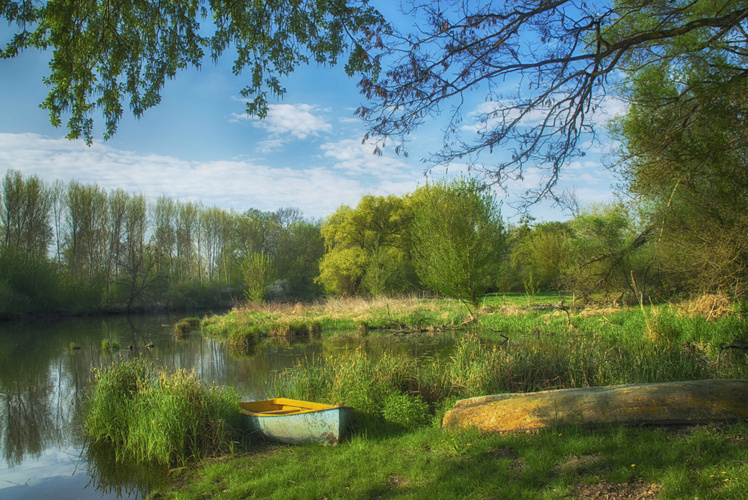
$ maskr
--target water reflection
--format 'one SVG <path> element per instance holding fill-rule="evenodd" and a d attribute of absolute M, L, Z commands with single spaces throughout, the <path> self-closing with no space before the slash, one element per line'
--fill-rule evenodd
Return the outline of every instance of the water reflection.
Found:
<path fill-rule="evenodd" d="M 117 363 L 140 355 L 159 367 L 194 370 L 200 379 L 209 384 L 230 385 L 246 400 L 267 398 L 268 383 L 282 370 L 314 357 L 342 355 L 360 348 L 375 357 L 385 351 L 409 353 L 428 358 L 442 353 L 452 345 L 451 336 L 385 336 L 371 335 L 363 339 L 355 335 L 336 336 L 330 339 L 284 345 L 269 343 L 258 346 L 250 353 L 237 355 L 226 345 L 195 335 L 176 340 L 171 327 L 181 318 L 167 315 L 136 317 L 85 318 L 0 324 L 0 454 L 0 496 L 4 499 L 52 496 L 59 498 L 141 498 L 164 477 L 150 468 L 126 468 L 121 465 L 113 466 L 110 453 L 100 450 L 84 450 L 80 421 L 86 394 L 91 382 L 91 368 Z M 115 351 L 102 349 L 103 339 L 120 346 Z"/>

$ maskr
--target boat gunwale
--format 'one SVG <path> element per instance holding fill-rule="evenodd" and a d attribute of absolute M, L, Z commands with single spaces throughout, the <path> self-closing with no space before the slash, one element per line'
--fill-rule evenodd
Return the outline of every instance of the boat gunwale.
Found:
<path fill-rule="evenodd" d="M 244 402 L 240 402 L 240 410 L 243 415 L 259 417 L 280 417 L 339 410 L 345 410 L 351 408 L 343 405 L 330 405 L 300 400 L 296 400 L 284 398 L 272 398 L 270 399 Z M 246 409 L 244 405 L 262 405 L 262 403 L 279 406 L 282 408 L 261 411 Z"/>

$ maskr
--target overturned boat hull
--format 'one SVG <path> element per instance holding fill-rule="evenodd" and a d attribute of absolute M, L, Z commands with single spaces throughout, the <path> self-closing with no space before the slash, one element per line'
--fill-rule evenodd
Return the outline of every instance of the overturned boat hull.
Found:
<path fill-rule="evenodd" d="M 484 396 L 458 401 L 443 419 L 443 427 L 464 428 L 468 427 L 497 432 L 528 431 L 570 424 L 597 425 L 614 423 L 627 425 L 660 424 L 691 424 L 733 420 L 748 419 L 748 380 L 698 380 L 665 383 L 639 384 L 554 390 L 531 393 L 518 393 Z"/>

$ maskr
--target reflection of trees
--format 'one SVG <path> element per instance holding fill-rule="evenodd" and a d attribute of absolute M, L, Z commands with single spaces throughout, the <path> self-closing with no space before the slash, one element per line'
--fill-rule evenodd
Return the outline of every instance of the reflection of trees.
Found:
<path fill-rule="evenodd" d="M 3 404 L 4 419 L 2 437 L 4 458 L 10 467 L 16 466 L 22 462 L 26 456 L 39 457 L 43 451 L 51 445 L 59 445 L 62 441 L 62 429 L 58 425 L 61 416 L 53 403 L 55 396 L 56 389 L 51 379 L 40 379 L 37 383 L 23 386 L 19 382 L 12 388 L 6 386 Z"/>
<path fill-rule="evenodd" d="M 88 465 L 87 470 L 91 478 L 90 485 L 103 495 L 115 495 L 119 498 L 141 497 L 137 493 L 151 491 L 156 487 L 167 483 L 167 469 L 149 464 L 138 464 L 118 462 L 115 459 L 115 452 L 110 446 L 99 444 L 86 446 L 83 455 Z"/>

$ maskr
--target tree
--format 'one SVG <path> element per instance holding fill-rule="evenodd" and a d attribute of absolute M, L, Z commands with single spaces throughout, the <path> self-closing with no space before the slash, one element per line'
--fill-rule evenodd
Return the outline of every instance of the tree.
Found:
<path fill-rule="evenodd" d="M 616 83 L 619 70 L 656 62 L 696 59 L 717 50 L 725 52 L 731 80 L 745 80 L 748 75 L 745 55 L 748 48 L 748 32 L 745 27 L 748 5 L 739 0 L 614 0 L 607 2 L 572 0 L 493 2 L 467 2 L 460 0 L 435 2 L 411 2 L 410 14 L 419 24 L 415 30 L 385 39 L 385 49 L 379 51 L 387 71 L 379 81 L 364 76 L 359 86 L 371 102 L 359 108 L 357 114 L 368 120 L 373 137 L 396 140 L 395 152 L 405 151 L 405 136 L 425 122 L 443 114 L 448 115 L 443 148 L 430 157 L 435 166 L 467 161 L 474 169 L 501 185 L 524 176 L 529 165 L 543 174 L 536 187 L 527 192 L 529 203 L 547 196 L 556 197 L 553 190 L 562 168 L 572 156 L 583 154 L 588 139 L 595 139 L 594 115 Z M 476 110 L 464 108 L 469 90 L 481 91 L 485 102 Z M 366 46 L 374 54 L 377 48 Z"/>
<path fill-rule="evenodd" d="M 242 271 L 244 280 L 247 287 L 245 294 L 246 299 L 254 303 L 263 303 L 266 295 L 268 286 L 275 280 L 276 272 L 269 255 L 261 252 L 256 252 L 246 256 L 242 264 Z"/>
<path fill-rule="evenodd" d="M 412 226 L 413 258 L 417 273 L 422 282 L 435 291 L 461 300 L 472 314 L 478 305 L 478 300 L 496 281 L 505 247 L 506 238 L 499 207 L 493 195 L 489 190 L 481 189 L 476 180 L 461 178 L 448 183 L 444 181 L 428 185 L 419 189 L 413 194 L 415 215 Z"/>
<path fill-rule="evenodd" d="M 518 270 L 523 284 L 531 279 L 540 290 L 547 290 L 560 287 L 562 274 L 570 264 L 571 258 L 570 246 L 571 232 L 567 223 L 555 222 L 545 222 L 525 231 L 515 231 L 511 248 L 511 268 Z"/>
<path fill-rule="evenodd" d="M 319 263 L 324 253 L 324 244 L 319 223 L 315 223 L 302 220 L 291 222 L 283 233 L 278 243 L 278 251 L 274 262 L 278 270 L 278 279 L 284 283 L 286 295 L 299 299 L 309 299 L 321 295 L 321 288 L 314 280 L 319 274 Z"/>
<path fill-rule="evenodd" d="M 38 177 L 33 176 L 25 180 L 19 171 L 8 171 L 3 180 L 0 198 L 0 227 L 3 235 L 2 244 L 7 247 L 13 247 L 20 252 L 45 257 L 52 239 L 52 230 L 50 224 L 50 218 L 52 207 L 52 196 L 50 190 L 46 188 Z"/>
<path fill-rule="evenodd" d="M 325 242 L 325 254 L 320 263 L 320 275 L 317 280 L 329 292 L 348 295 L 366 292 L 376 295 L 393 291 L 402 291 L 412 284 L 413 278 L 409 263 L 410 242 L 409 231 L 412 218 L 412 208 L 406 199 L 391 195 L 386 197 L 367 195 L 362 197 L 355 209 L 343 205 L 323 223 L 321 231 Z"/>
<path fill-rule="evenodd" d="M 748 293 L 748 237 L 744 231 L 748 221 L 748 170 L 747 155 L 748 121 L 745 112 L 748 82 L 732 62 L 734 56 L 725 48 L 698 58 L 693 58 L 674 65 L 668 61 L 642 68 L 632 68 L 623 91 L 630 104 L 627 114 L 618 121 L 614 129 L 622 143 L 622 162 L 619 167 L 628 183 L 629 190 L 648 208 L 649 223 L 657 235 L 657 250 L 662 273 L 673 287 L 698 292 L 727 292 L 739 297 Z M 701 43 L 695 36 L 691 44 Z"/>
<path fill-rule="evenodd" d="M 71 274 L 73 291 L 77 291 L 80 285 L 91 285 L 104 278 L 106 249 L 108 240 L 108 233 L 107 222 L 108 218 L 107 193 L 101 188 L 97 186 L 85 186 L 72 181 L 68 186 L 66 201 L 67 207 L 66 216 L 66 237 L 65 252 L 67 260 L 67 266 Z M 98 296 L 89 299 L 99 301 Z"/>
<path fill-rule="evenodd" d="M 648 274 L 651 258 L 647 251 L 652 235 L 651 226 L 640 230 L 634 222 L 624 206 L 619 204 L 591 206 L 568 223 L 572 233 L 568 245 L 571 263 L 563 272 L 566 288 L 587 298 L 593 293 L 629 293 L 639 299 L 648 281 Z"/>
<path fill-rule="evenodd" d="M 160 94 L 167 78 L 174 78 L 180 70 L 190 66 L 198 68 L 208 56 L 214 61 L 228 52 L 234 55 L 233 72 L 237 75 L 248 69 L 249 81 L 240 93 L 248 100 L 247 112 L 262 117 L 266 116 L 268 95 L 282 96 L 285 92 L 280 80 L 302 63 L 335 64 L 341 55 L 348 53 L 347 73 L 376 71 L 376 63 L 360 48 L 365 39 L 384 29 L 382 17 L 364 1 L 268 0 L 260 2 L 240 2 L 220 0 L 178 0 L 166 2 L 131 0 L 84 0 L 78 1 L 52 0 L 38 4 L 29 0 L 5 0 L 0 3 L 0 16 L 17 27 L 16 33 L 0 55 L 9 59 L 30 48 L 51 49 L 50 75 L 43 80 L 52 88 L 41 106 L 49 111 L 52 123 L 59 127 L 63 114 L 71 115 L 66 124 L 69 138 L 83 137 L 90 143 L 93 137 L 94 112 L 101 109 L 105 124 L 104 139 L 115 133 L 128 96 L 131 112 L 137 117 L 160 102 Z"/>

